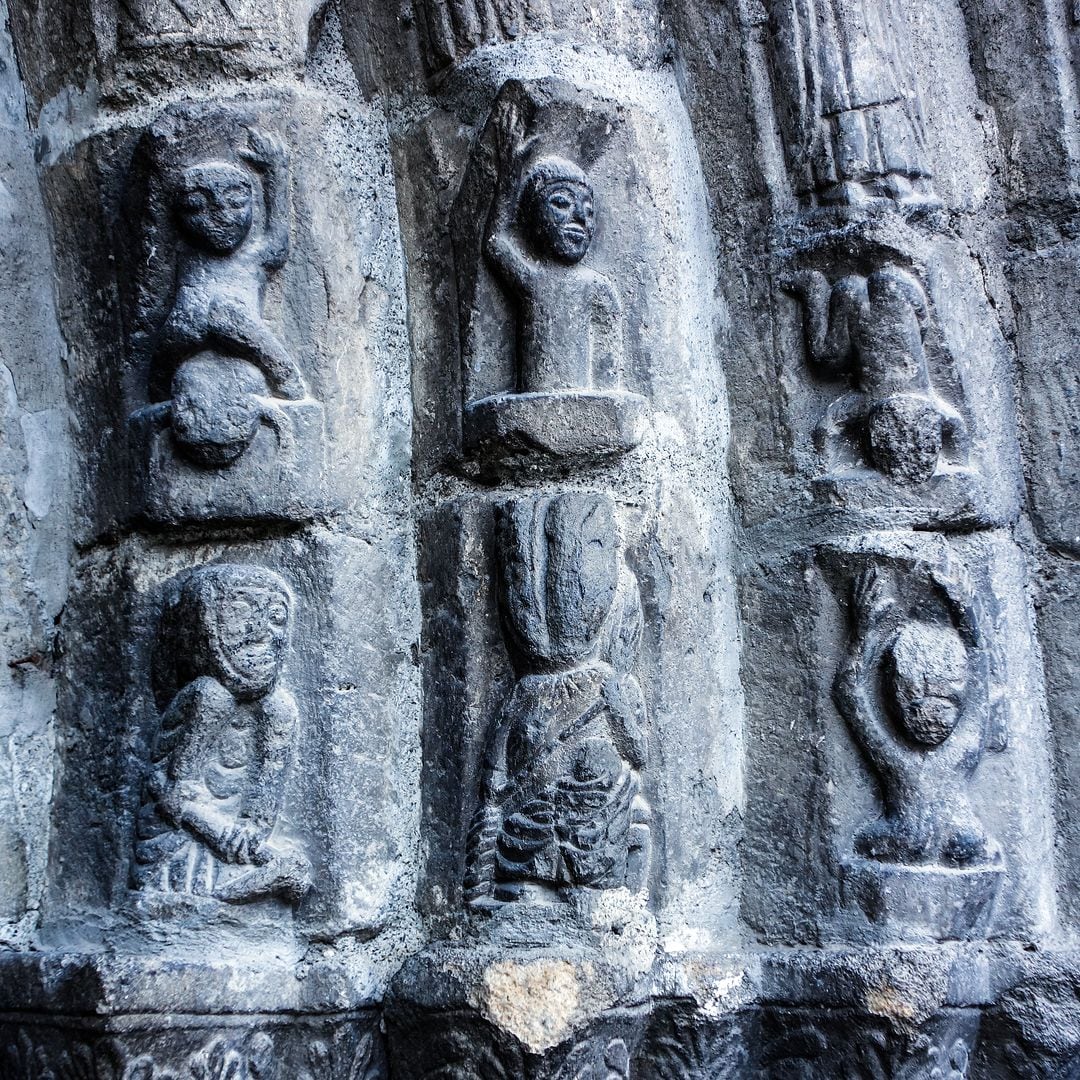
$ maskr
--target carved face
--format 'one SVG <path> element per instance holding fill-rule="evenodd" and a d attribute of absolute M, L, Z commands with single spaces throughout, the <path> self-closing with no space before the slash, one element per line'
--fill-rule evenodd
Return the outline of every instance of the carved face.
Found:
<path fill-rule="evenodd" d="M 220 254 L 227 254 L 236 250 L 245 240 L 251 228 L 253 217 L 253 198 L 252 183 L 248 174 L 238 167 L 224 162 L 209 162 L 190 167 L 184 172 L 177 199 L 177 212 L 182 229 L 194 243 Z"/>
<path fill-rule="evenodd" d="M 551 182 L 540 190 L 534 203 L 533 235 L 538 247 L 542 253 L 566 264 L 575 264 L 585 257 L 593 237 L 595 216 L 592 190 L 588 185 L 568 180 Z"/>
<path fill-rule="evenodd" d="M 969 672 L 968 651 L 955 630 L 912 621 L 898 632 L 887 657 L 893 701 L 903 730 L 916 742 L 926 746 L 938 746 L 946 740 L 956 727 L 963 707 Z"/>
<path fill-rule="evenodd" d="M 273 686 L 279 675 L 288 638 L 290 618 L 290 597 L 284 589 L 240 579 L 227 584 L 219 594 L 214 615 L 216 636 L 220 660 L 235 682 L 252 693 L 266 692 Z"/>
<path fill-rule="evenodd" d="M 528 171 L 521 201 L 523 223 L 531 234 L 534 245 L 541 256 L 567 264 L 576 264 L 586 255 L 593 237 L 595 216 L 592 187 L 581 168 L 569 160 L 554 155 L 537 160 Z"/>

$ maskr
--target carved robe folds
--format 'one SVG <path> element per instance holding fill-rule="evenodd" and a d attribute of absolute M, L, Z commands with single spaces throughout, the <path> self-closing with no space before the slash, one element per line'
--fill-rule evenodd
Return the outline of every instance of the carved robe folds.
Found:
<path fill-rule="evenodd" d="M 922 110 L 912 63 L 902 5 L 895 0 L 767 0 L 777 113 L 794 191 L 801 196 L 819 195 L 826 202 L 851 202 L 863 197 L 904 197 L 929 192 L 930 171 L 926 153 Z"/>
<path fill-rule="evenodd" d="M 638 772 L 646 760 L 646 707 L 640 687 L 630 669 L 636 659 L 642 616 L 636 581 L 617 553 L 613 502 L 605 495 L 570 493 L 548 498 L 514 501 L 502 508 L 499 521 L 501 596 L 506 632 L 524 673 L 500 714 L 490 747 L 479 808 L 470 837 L 469 897 L 473 901 L 535 897 L 569 887 L 643 889 L 647 873 L 650 813 Z"/>

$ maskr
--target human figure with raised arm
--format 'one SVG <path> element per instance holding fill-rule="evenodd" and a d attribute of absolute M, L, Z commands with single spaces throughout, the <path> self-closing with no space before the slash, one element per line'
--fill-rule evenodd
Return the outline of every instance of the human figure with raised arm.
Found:
<path fill-rule="evenodd" d="M 583 264 L 595 234 L 594 191 L 584 171 L 577 164 L 556 155 L 528 161 L 535 139 L 523 140 L 518 112 L 511 108 L 499 130 L 498 149 L 501 167 L 484 234 L 484 257 L 518 308 L 517 349 L 518 366 L 517 391 L 523 393 L 617 388 L 623 357 L 622 306 L 615 287 L 607 278 Z"/>
<path fill-rule="evenodd" d="M 944 618 L 934 622 L 906 611 L 878 568 L 871 566 L 860 575 L 853 590 L 854 630 L 848 655 L 833 687 L 837 705 L 881 784 L 883 815 L 855 835 L 855 849 L 866 858 L 909 865 L 936 863 L 959 867 L 984 865 L 996 858 L 997 847 L 987 836 L 968 800 L 966 785 L 987 746 L 990 722 L 986 667 L 981 630 L 958 580 L 936 579 L 949 600 Z"/>

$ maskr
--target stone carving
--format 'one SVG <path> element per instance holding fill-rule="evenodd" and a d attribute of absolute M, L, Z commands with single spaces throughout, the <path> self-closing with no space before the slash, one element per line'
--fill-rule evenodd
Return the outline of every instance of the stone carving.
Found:
<path fill-rule="evenodd" d="M 164 1055 L 160 1053 L 130 1055 L 117 1039 L 106 1038 L 59 1047 L 36 1041 L 24 1029 L 8 1043 L 0 1062 L 5 1068 L 3 1075 L 11 1080 L 175 1080 L 276 1080 L 279 1074 L 273 1039 L 265 1032 L 229 1037 L 216 1036 L 194 1052 Z"/>
<path fill-rule="evenodd" d="M 732 1019 L 694 1017 L 673 1010 L 646 1038 L 634 1076 L 646 1080 L 741 1080 L 748 1075 L 747 1053 L 744 1045 L 745 1031 Z"/>
<path fill-rule="evenodd" d="M 529 30 L 545 28 L 553 24 L 550 0 L 422 0 L 416 6 L 429 71 L 436 72 L 453 63 L 463 55 L 485 42 L 515 40 Z"/>
<path fill-rule="evenodd" d="M 937 394 L 931 382 L 925 344 L 930 306 L 921 284 L 909 271 L 888 265 L 866 276 L 850 275 L 831 285 L 821 271 L 802 271 L 784 282 L 786 288 L 803 301 L 808 354 L 814 366 L 826 374 L 849 374 L 854 389 L 832 403 L 815 431 L 816 442 L 826 461 L 830 479 L 857 478 L 871 469 L 899 486 L 918 487 L 938 477 L 967 473 L 967 427 L 961 415 Z"/>
<path fill-rule="evenodd" d="M 293 694 L 279 683 L 290 634 L 294 599 L 288 585 L 274 572 L 255 566 L 222 564 L 200 567 L 183 579 L 167 602 L 159 645 L 168 674 L 162 676 L 165 706 L 155 741 L 138 817 L 131 885 L 144 893 L 185 894 L 237 904 L 272 896 L 296 904 L 311 885 L 307 859 L 274 831 L 299 714 Z"/>
<path fill-rule="evenodd" d="M 297 362 L 264 318 L 263 301 L 268 279 L 286 264 L 290 243 L 290 173 L 287 153 L 279 137 L 226 111 L 207 117 L 188 107 L 169 114 L 149 131 L 142 150 L 149 163 L 146 224 L 142 244 L 149 260 L 137 293 L 137 328 L 132 337 L 133 353 L 147 363 L 150 405 L 140 408 L 131 419 L 141 453 L 149 458 L 147 475 L 140 478 L 151 517 L 258 517 L 259 489 L 278 479 L 262 497 L 281 501 L 291 486 L 285 482 L 318 444 L 322 408 L 309 398 Z M 210 128 L 190 130 L 202 119 Z"/>
<path fill-rule="evenodd" d="M 871 919 L 904 923 L 905 906 L 910 903 L 930 932 L 950 937 L 969 933 L 986 918 L 1002 872 L 999 846 L 988 836 L 968 800 L 967 785 L 986 749 L 1004 749 L 1005 739 L 989 697 L 988 652 L 974 591 L 961 570 L 948 564 L 939 569 L 916 565 L 902 576 L 871 563 L 856 579 L 851 600 L 854 622 L 848 655 L 836 678 L 834 693 L 837 706 L 881 785 L 883 816 L 858 831 L 853 844 L 860 858 L 847 866 L 846 884 Z M 921 868 L 927 872 L 912 877 L 910 871 Z"/>
<path fill-rule="evenodd" d="M 341 1051 L 331 1042 L 319 1039 L 312 1041 L 308 1049 L 307 1057 L 310 1068 L 302 1073 L 300 1080 L 383 1080 L 386 1074 L 384 1054 L 374 1032 L 367 1032 L 358 1039 L 351 1053 Z"/>
<path fill-rule="evenodd" d="M 481 802 L 470 833 L 466 898 L 474 904 L 513 900 L 552 901 L 565 889 L 626 887 L 636 892 L 646 887 L 650 842 L 650 808 L 642 793 L 639 772 L 647 758 L 646 705 L 633 670 L 643 628 L 638 585 L 618 552 L 613 503 L 609 497 L 590 493 L 568 493 L 555 496 L 513 501 L 501 508 L 497 521 L 501 604 L 506 636 L 521 674 L 496 723 L 482 779 Z"/>
<path fill-rule="evenodd" d="M 777 115 L 794 192 L 808 202 L 851 204 L 874 198 L 922 201 L 932 197 L 931 178 L 920 95 L 909 44 L 904 5 L 898 0 L 765 0 L 769 16 L 769 44 Z"/>
<path fill-rule="evenodd" d="M 483 235 L 482 256 L 511 308 L 514 325 L 515 367 L 513 386 L 466 404 L 464 420 L 466 449 L 474 451 L 487 446 L 560 457 L 609 455 L 631 449 L 644 436 L 645 398 L 619 389 L 625 358 L 624 310 L 616 285 L 587 262 L 597 226 L 596 194 L 583 166 L 551 148 L 551 137 L 529 132 L 516 84 L 508 84 L 489 120 L 497 174 Z M 488 144 L 482 138 L 478 152 L 487 152 Z"/>
<path fill-rule="evenodd" d="M 774 1009 L 763 1012 L 762 1070 L 754 1073 L 770 1080 L 786 1080 L 793 1077 L 829 1078 L 842 1077 L 863 1080 L 967 1080 L 972 1047 L 978 1034 L 980 1018 L 977 1010 L 945 1010 L 913 1025 L 894 1025 L 882 1019 L 848 1009 L 803 1011 Z"/>

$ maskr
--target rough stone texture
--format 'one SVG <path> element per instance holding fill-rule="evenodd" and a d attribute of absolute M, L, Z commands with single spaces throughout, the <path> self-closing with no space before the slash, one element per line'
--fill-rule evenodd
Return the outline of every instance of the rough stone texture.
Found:
<path fill-rule="evenodd" d="M 1070 0 L 412 0 L 99 0 L 8 0 L 0 37 L 0 486 L 6 495 L 0 588 L 0 1077 L 94 1080 L 792 1080 L 1056 1080 L 1080 1074 L 1080 690 L 1077 325 L 1080 290 L 1080 9 Z"/>

